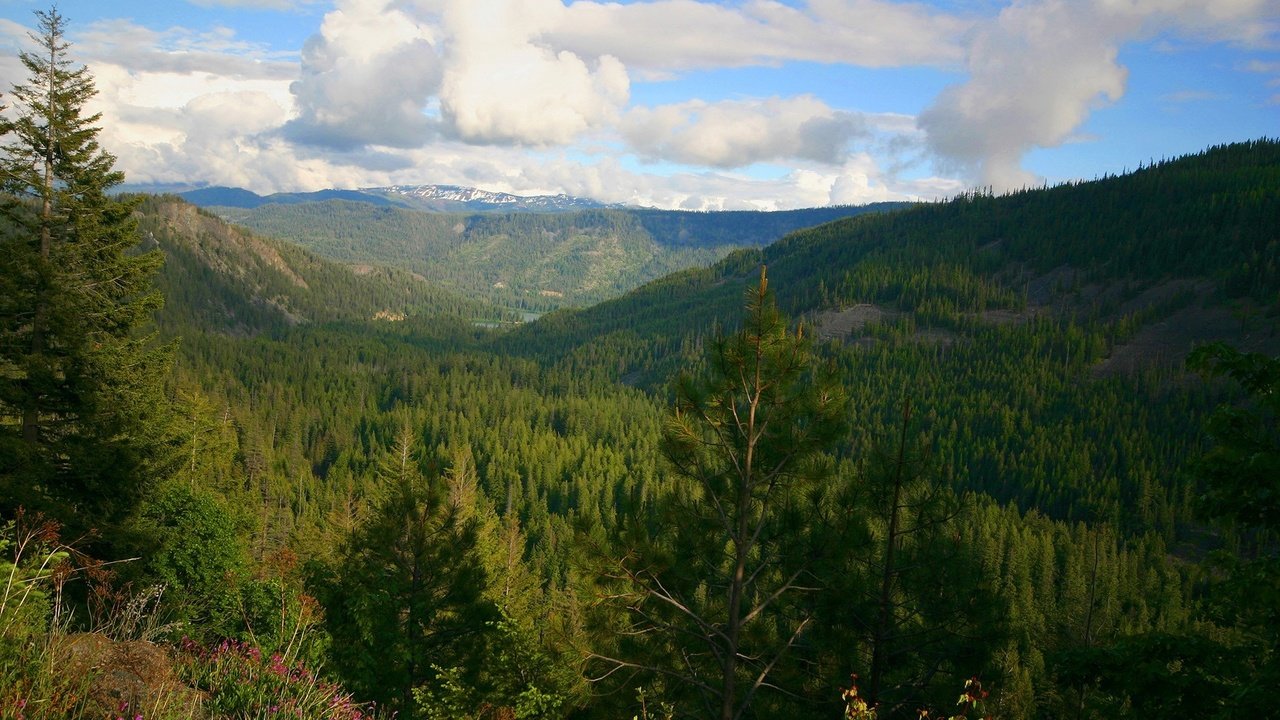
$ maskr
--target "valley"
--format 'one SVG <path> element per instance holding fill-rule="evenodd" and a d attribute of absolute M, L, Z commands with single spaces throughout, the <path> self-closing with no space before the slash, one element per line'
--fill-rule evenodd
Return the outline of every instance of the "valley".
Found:
<path fill-rule="evenodd" d="M 207 208 L 229 221 L 266 235 L 292 241 L 325 257 L 347 263 L 373 263 L 415 272 L 435 285 L 515 310 L 537 313 L 568 307 L 582 307 L 617 296 L 678 269 L 713 263 L 737 248 L 764 246 L 797 229 L 838 218 L 901 208 L 901 203 L 777 212 L 733 212 L 713 214 L 624 208 L 582 209 L 583 201 L 564 203 L 562 211 L 510 212 L 511 201 L 486 203 L 484 213 L 438 212 L 416 207 L 389 207 L 379 203 L 383 197 L 402 197 L 402 193 L 368 195 L 372 200 L 333 199 L 298 202 L 269 202 L 246 208 L 211 205 Z"/>
<path fill-rule="evenodd" d="M 916 707 L 950 708 L 966 677 L 979 676 L 997 717 L 1144 717 L 1195 692 L 1221 709 L 1264 706 L 1249 678 L 1277 671 L 1267 607 L 1212 581 L 1246 572 L 1201 564 L 1218 551 L 1248 562 L 1275 562 L 1272 520 L 1229 520 L 1204 499 L 1231 442 L 1216 407 L 1267 408 L 1231 353 L 1187 363 L 1197 347 L 1218 340 L 1270 362 L 1280 351 L 1280 143 L 1262 140 L 1215 148 L 1106 179 L 1001 195 L 970 193 L 942 203 L 770 213 L 689 213 L 613 207 L 533 213 L 431 212 L 346 198 L 202 209 L 173 196 L 141 196 L 132 207 L 143 249 L 163 252 L 154 342 L 173 348 L 173 372 L 165 379 L 157 479 L 136 507 L 134 529 L 105 537 L 94 549 L 143 558 L 119 570 L 121 580 L 166 583 L 165 611 L 190 641 L 213 646 L 225 636 L 326 671 L 360 702 L 373 700 L 405 717 L 484 716 L 482 708 L 542 708 L 520 717 L 615 717 L 639 714 L 637 696 L 698 716 L 718 662 L 733 558 L 712 508 L 729 508 L 733 424 L 716 413 L 753 388 L 743 367 L 789 379 L 760 413 L 777 413 L 760 453 L 790 479 L 738 508 L 760 530 L 747 562 L 752 613 L 743 617 L 741 684 L 761 670 L 784 691 L 752 695 L 751 717 L 840 717 L 850 673 L 880 702 L 881 717 L 915 717 Z M 1211 678 L 1194 669 L 1229 655 Z M 1141 678 L 1115 668 L 1146 662 Z M 40 503 L 10 494 L 6 506 Z"/>

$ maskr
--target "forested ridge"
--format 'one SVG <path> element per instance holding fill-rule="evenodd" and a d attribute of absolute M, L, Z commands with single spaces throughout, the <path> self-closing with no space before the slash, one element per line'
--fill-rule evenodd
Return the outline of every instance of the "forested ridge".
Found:
<path fill-rule="evenodd" d="M 297 246 L 237 229 L 175 197 L 147 196 L 139 202 L 139 230 L 144 248 L 159 248 L 166 257 L 165 269 L 158 282 L 168 302 L 156 319 L 176 336 L 189 328 L 235 334 L 256 334 L 298 324 L 382 319 L 390 322 L 425 313 L 465 323 L 511 321 L 517 317 L 492 305 L 445 290 L 405 271 L 376 266 L 345 267 L 323 260 Z"/>
<path fill-rule="evenodd" d="M 620 298 L 511 328 L 489 292 L 467 296 L 401 270 L 344 267 L 277 240 L 254 236 L 171 198 L 111 198 L 110 158 L 90 143 L 61 183 L 5 184 L 3 281 L 40 278 L 29 292 L 5 295 L 0 484 L 0 717 L 98 717 L 127 710 L 147 717 L 264 717 L 282 709 L 306 717 L 913 717 L 964 713 L 1003 718 L 1273 715 L 1278 682 L 1277 448 L 1280 143 L 1263 140 L 1216 148 L 1116 177 L 995 197 L 984 194 L 832 222 L 659 279 Z M 158 311 L 145 284 L 112 301 L 124 317 L 101 327 L 84 325 L 79 249 L 98 236 L 116 240 L 109 258 L 154 281 L 167 303 Z M 492 237 L 609 226 L 604 238 L 647 223 L 677 237 L 684 215 L 590 213 L 486 218 Z M 129 686 L 109 684 L 124 656 L 158 649 L 169 675 Z M 38 139 L 6 126 L 6 167 L 44 167 L 21 150 Z M 43 228 L 76 264 L 64 277 L 39 253 Z M 32 74 L 93 92 L 35 60 Z M 53 55 L 58 55 L 57 13 L 42 16 Z M 707 213 L 694 235 L 719 238 Z M 335 204 L 335 229 L 357 216 Z M 137 463 L 95 465 L 102 457 L 137 457 Z M 89 486 L 75 473 L 97 467 Z"/>
<path fill-rule="evenodd" d="M 835 207 L 773 212 L 739 211 L 711 213 L 615 208 L 553 213 L 437 213 L 344 200 L 324 202 L 274 203 L 251 209 L 216 207 L 209 208 L 229 220 L 262 233 L 296 242 L 326 257 L 348 263 L 371 263 L 410 270 L 445 288 L 529 312 L 539 312 L 564 307 L 583 307 L 621 294 L 645 282 L 680 269 L 710 264 L 737 248 L 765 245 L 792 231 L 838 218 L 899 208 L 904 203 L 882 203 L 859 207 Z"/>
<path fill-rule="evenodd" d="M 1224 299 L 1250 298 L 1265 310 L 1274 306 L 1279 262 L 1275 232 L 1278 144 L 1263 140 L 1209 149 L 1200 154 L 1161 162 L 1130 174 L 995 197 L 978 192 L 896 213 L 851 218 L 792 234 L 764 248 L 739 251 L 711 267 L 690 269 L 658 280 L 625 297 L 561 316 L 563 341 L 548 334 L 558 323 L 543 323 L 536 334 L 551 345 L 626 329 L 649 335 L 670 335 L 672 326 L 694 324 L 704 327 L 733 315 L 740 299 L 730 280 L 744 281 L 760 263 L 769 265 L 783 309 L 797 315 L 860 302 L 879 302 L 917 311 L 927 291 L 932 311 L 948 315 L 997 309 L 1020 309 L 1030 302 L 1035 281 L 1059 270 L 1053 284 L 1074 291 L 1092 283 L 1120 283 L 1126 301 L 1149 283 L 1176 278 L 1207 278 Z M 1115 311 L 1079 297 L 1071 308 L 1076 314 Z M 513 346 L 528 339 L 516 334 Z"/>

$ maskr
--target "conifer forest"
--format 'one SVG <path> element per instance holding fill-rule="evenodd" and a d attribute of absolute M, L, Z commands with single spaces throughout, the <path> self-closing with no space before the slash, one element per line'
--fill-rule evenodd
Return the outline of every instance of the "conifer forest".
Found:
<path fill-rule="evenodd" d="M 941 201 L 784 213 L 697 213 L 617 208 L 478 215 L 327 200 L 259 208 L 199 207 L 176 195 L 119 192 L 125 178 L 98 135 L 113 119 L 91 112 L 96 80 L 66 40 L 66 17 L 40 12 L 37 50 L 20 55 L 25 75 L 0 102 L 0 481 L 0 719 L 113 718 L 642 718 L 1268 718 L 1280 713 L 1280 141 L 1248 139 L 1101 178 L 1001 194 L 975 190 Z"/>

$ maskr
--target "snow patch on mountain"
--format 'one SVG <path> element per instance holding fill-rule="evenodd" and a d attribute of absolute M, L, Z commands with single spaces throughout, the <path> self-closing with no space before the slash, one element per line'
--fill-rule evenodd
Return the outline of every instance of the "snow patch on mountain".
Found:
<path fill-rule="evenodd" d="M 394 185 L 386 187 L 364 188 L 363 192 L 407 199 L 415 204 L 437 209 L 447 209 L 461 207 L 472 210 L 487 209 L 541 211 L 551 212 L 609 207 L 604 203 L 590 199 L 571 196 L 565 194 L 524 196 L 453 185 Z"/>

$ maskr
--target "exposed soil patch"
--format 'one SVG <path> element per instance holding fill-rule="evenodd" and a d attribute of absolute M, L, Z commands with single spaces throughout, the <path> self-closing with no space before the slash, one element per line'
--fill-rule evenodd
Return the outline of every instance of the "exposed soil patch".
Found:
<path fill-rule="evenodd" d="M 1132 299 L 1125 302 L 1115 311 L 1115 317 L 1121 317 L 1171 302 L 1181 294 L 1190 294 L 1201 300 L 1208 297 L 1213 291 L 1213 283 L 1203 279 L 1180 278 L 1158 283 L 1146 289 Z"/>
<path fill-rule="evenodd" d="M 913 336 L 911 340 L 923 344 L 930 344 L 945 347 L 949 347 L 956 343 L 959 336 L 954 332 L 948 330 L 931 328 L 917 331 Z"/>
<path fill-rule="evenodd" d="M 1051 305 L 1064 294 L 1068 292 L 1080 281 L 1081 273 L 1070 266 L 1064 265 L 1050 271 L 1043 275 L 1026 280 L 1025 286 L 1028 304 L 1036 305 Z"/>
<path fill-rule="evenodd" d="M 900 311 L 887 310 L 871 304 L 859 304 L 846 309 L 823 311 L 815 317 L 814 323 L 817 334 L 822 339 L 848 339 L 856 332 L 860 331 L 869 324 L 891 321 L 903 315 Z"/>
<path fill-rule="evenodd" d="M 987 310 L 977 314 L 981 321 L 993 325 L 1022 325 L 1044 312 L 1044 308 L 1036 307 L 1029 307 L 1024 310 L 1019 311 L 1003 309 Z"/>
<path fill-rule="evenodd" d="M 869 348 L 882 341 L 861 333 L 867 326 L 876 323 L 892 322 L 905 314 L 901 311 L 889 310 L 870 304 L 860 304 L 840 310 L 823 311 L 815 317 L 814 325 L 819 338 L 825 340 L 835 339 L 843 341 L 854 347 Z M 914 332 L 907 342 L 949 347 L 955 343 L 959 336 L 953 331 L 934 328 L 926 328 Z"/>
<path fill-rule="evenodd" d="M 1128 341 L 1115 347 L 1110 356 L 1093 367 L 1094 377 L 1105 377 L 1120 373 L 1129 373 L 1144 365 L 1168 365 L 1181 366 L 1192 348 L 1199 344 L 1215 341 L 1223 341 L 1243 351 L 1273 354 L 1280 352 L 1280 330 L 1275 319 L 1253 317 L 1242 320 L 1239 314 L 1220 306 L 1207 308 L 1196 305 L 1178 310 L 1167 317 L 1142 328 Z"/>

